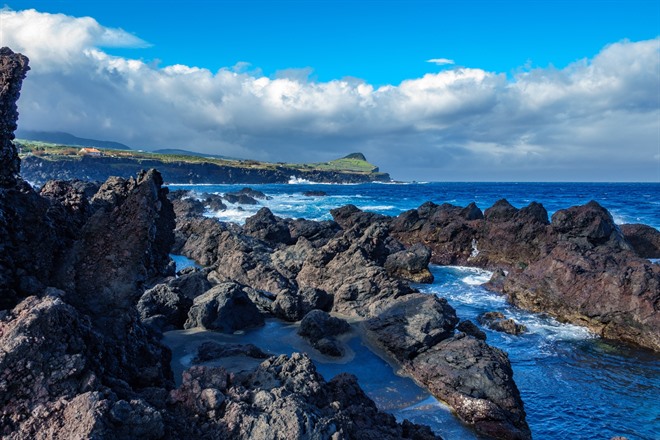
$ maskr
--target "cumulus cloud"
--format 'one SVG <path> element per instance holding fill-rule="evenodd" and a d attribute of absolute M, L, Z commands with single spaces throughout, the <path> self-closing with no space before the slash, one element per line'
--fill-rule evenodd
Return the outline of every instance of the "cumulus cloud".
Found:
<path fill-rule="evenodd" d="M 622 41 L 607 46 L 592 58 L 578 61 L 562 69 L 548 68 L 522 71 L 513 78 L 479 69 L 455 68 L 379 88 L 353 77 L 324 82 L 313 81 L 310 68 L 284 70 L 269 78 L 244 63 L 213 72 L 205 68 L 181 65 L 164 66 L 110 55 L 102 50 L 109 44 L 132 47 L 146 44 L 139 38 L 118 29 L 107 29 L 92 19 L 29 11 L 2 11 L 2 43 L 29 56 L 32 64 L 20 101 L 19 128 L 47 131 L 68 131 L 78 136 L 119 141 L 138 148 L 176 147 L 239 157 L 276 161 L 323 161 L 358 150 L 398 179 L 425 180 L 658 180 L 660 137 L 660 39 L 636 42 Z"/>
<path fill-rule="evenodd" d="M 455 64 L 455 61 L 451 59 L 443 58 L 436 58 L 432 59 L 426 60 L 427 63 L 430 63 L 438 65 L 451 65 Z"/>

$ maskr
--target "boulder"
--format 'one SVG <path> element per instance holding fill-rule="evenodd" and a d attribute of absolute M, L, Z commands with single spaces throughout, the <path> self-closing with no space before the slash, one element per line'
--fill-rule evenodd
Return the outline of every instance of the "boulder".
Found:
<path fill-rule="evenodd" d="M 144 292 L 137 304 L 137 310 L 140 315 L 140 319 L 148 325 L 152 325 L 161 331 L 165 331 L 182 328 L 187 318 L 188 311 L 192 305 L 193 301 L 175 289 L 166 284 L 160 284 Z"/>
<path fill-rule="evenodd" d="M 264 207 L 259 210 L 255 215 L 247 218 L 243 229 L 245 234 L 249 235 L 268 242 L 286 244 L 291 244 L 293 241 L 288 227 L 285 221 L 278 217 L 274 216 L 268 208 Z"/>
<path fill-rule="evenodd" d="M 195 299 L 188 313 L 188 318 L 184 325 L 186 329 L 197 327 L 228 333 L 264 325 L 264 318 L 250 298 L 247 292 L 249 288 L 233 282 L 222 282 Z"/>
<path fill-rule="evenodd" d="M 431 256 L 431 250 L 423 244 L 418 243 L 405 250 L 394 253 L 387 256 L 384 266 L 390 275 L 396 277 L 418 283 L 432 283 L 434 278 L 428 268 L 429 263 Z"/>
<path fill-rule="evenodd" d="M 449 305 L 445 299 L 430 295 L 413 293 L 389 302 L 389 306 L 376 316 L 366 321 L 364 325 L 370 338 L 401 362 L 411 359 L 452 335 L 458 320 L 454 309 Z"/>
<path fill-rule="evenodd" d="M 405 364 L 404 369 L 432 392 L 436 396 L 449 404 L 463 421 L 474 426 L 478 434 L 487 438 L 504 439 L 531 439 L 531 434 L 525 419 L 525 412 L 518 390 L 513 381 L 513 373 L 506 354 L 501 350 L 488 346 L 485 342 L 460 333 L 454 337 L 446 339 Z"/>
<path fill-rule="evenodd" d="M 660 231 L 652 227 L 641 224 L 626 224 L 620 225 L 620 229 L 625 238 L 639 257 L 645 258 L 660 259 Z"/>
<path fill-rule="evenodd" d="M 305 287 L 296 292 L 283 292 L 278 294 L 272 305 L 273 314 L 277 317 L 284 320 L 293 322 L 298 321 L 313 310 L 317 309 L 327 312 L 331 310 L 332 306 L 332 297 L 326 292 L 322 290 L 310 287 Z"/>
<path fill-rule="evenodd" d="M 456 330 L 462 332 L 479 340 L 486 341 L 487 337 L 486 333 L 477 327 L 472 321 L 468 320 L 463 320 L 456 326 Z"/>
<path fill-rule="evenodd" d="M 487 312 L 478 316 L 478 322 L 483 325 L 493 330 L 514 335 L 518 335 L 526 332 L 527 330 L 526 326 L 517 323 L 512 319 L 508 319 L 500 312 Z"/>

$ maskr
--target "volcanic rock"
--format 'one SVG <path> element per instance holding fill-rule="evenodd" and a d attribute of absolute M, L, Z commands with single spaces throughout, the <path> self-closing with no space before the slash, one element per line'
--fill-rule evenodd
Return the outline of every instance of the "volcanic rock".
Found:
<path fill-rule="evenodd" d="M 388 273 L 392 276 L 419 283 L 432 283 L 434 278 L 428 268 L 429 263 L 431 256 L 431 250 L 422 244 L 418 243 L 407 249 L 388 255 L 386 260 L 384 266 Z"/>
<path fill-rule="evenodd" d="M 281 218 L 275 217 L 268 208 L 264 207 L 259 210 L 255 215 L 247 218 L 243 229 L 245 234 L 258 238 L 262 240 L 274 243 L 291 244 L 292 240 L 288 226 Z"/>
<path fill-rule="evenodd" d="M 16 53 L 4 46 L 0 51 L 0 77 L 2 82 L 0 90 L 0 188 L 9 188 L 14 186 L 17 182 L 20 166 L 20 161 L 17 150 L 12 141 L 15 137 L 14 132 L 17 128 L 18 112 L 16 103 L 19 97 L 23 80 L 30 69 L 28 58 L 21 54 Z"/>
<path fill-rule="evenodd" d="M 493 330 L 502 332 L 514 335 L 518 335 L 526 332 L 527 330 L 526 326 L 517 323 L 512 319 L 508 319 L 500 312 L 486 312 L 478 317 L 478 322 Z"/>
<path fill-rule="evenodd" d="M 406 422 L 398 425 L 393 416 L 380 412 L 359 387 L 354 376 L 342 374 L 327 382 L 318 374 L 312 362 L 307 356 L 295 353 L 290 357 L 283 355 L 265 360 L 255 371 L 231 377 L 222 367 L 193 367 L 184 373 L 182 386 L 171 393 L 169 402 L 175 416 L 173 421 L 198 419 L 196 424 L 184 425 L 179 422 L 174 428 L 172 433 L 176 438 L 216 436 L 235 439 L 307 438 L 314 439 L 339 438 L 394 439 L 412 438 L 421 440 L 438 438 L 428 428 Z"/>
<path fill-rule="evenodd" d="M 486 333 L 477 327 L 472 321 L 468 320 L 463 320 L 456 326 L 456 330 L 460 331 L 479 340 L 486 341 L 487 337 Z"/>
<path fill-rule="evenodd" d="M 197 354 L 193 359 L 193 363 L 207 362 L 208 361 L 227 357 L 240 356 L 245 356 L 257 359 L 267 359 L 269 356 L 253 344 L 221 344 L 214 342 L 205 342 L 197 348 Z"/>
<path fill-rule="evenodd" d="M 233 282 L 224 282 L 215 286 L 205 293 L 195 299 L 188 313 L 188 318 L 183 328 L 201 327 L 226 333 L 232 333 L 236 331 L 260 326 L 264 324 L 264 318 L 251 300 L 247 292 L 249 288 Z"/>
<path fill-rule="evenodd" d="M 446 338 L 452 336 L 454 328 L 458 322 L 455 311 L 444 299 L 431 295 L 413 293 L 389 302 L 389 306 L 376 316 L 366 321 L 364 325 L 370 337 L 400 361 L 408 360 L 427 350 Z"/>
<path fill-rule="evenodd" d="M 152 325 L 162 331 L 177 329 L 182 328 L 187 318 L 188 311 L 192 305 L 193 301 L 180 293 L 166 284 L 160 284 L 144 292 L 136 307 L 142 321 L 148 325 Z"/>
<path fill-rule="evenodd" d="M 633 248 L 637 255 L 643 258 L 651 258 L 656 259 L 660 258 L 660 231 L 650 226 L 639 224 L 626 224 L 620 225 L 620 229 L 626 239 Z"/>
<path fill-rule="evenodd" d="M 489 438 L 510 439 L 530 439 L 531 435 L 525 419 L 525 413 L 520 401 L 519 392 L 512 379 L 513 374 L 506 354 L 500 350 L 489 346 L 484 342 L 466 335 L 458 335 L 441 342 L 404 365 L 405 370 L 428 388 L 434 394 L 453 407 L 460 418 L 467 423 L 474 425 L 478 433 Z"/>
<path fill-rule="evenodd" d="M 327 312 L 331 310 L 332 306 L 332 296 L 322 290 L 310 287 L 305 287 L 296 292 L 283 292 L 278 294 L 272 305 L 272 312 L 279 318 L 284 320 L 293 322 L 298 321 L 313 310 L 317 309 Z"/>

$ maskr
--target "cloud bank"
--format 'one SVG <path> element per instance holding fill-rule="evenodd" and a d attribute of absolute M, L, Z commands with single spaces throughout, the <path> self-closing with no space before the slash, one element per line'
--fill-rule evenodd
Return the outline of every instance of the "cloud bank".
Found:
<path fill-rule="evenodd" d="M 326 82 L 311 82 L 309 69 L 292 69 L 269 78 L 256 71 L 229 67 L 213 72 L 203 68 L 181 65 L 161 67 L 148 62 L 109 55 L 103 47 L 144 47 L 147 43 L 123 30 L 104 27 L 93 19 L 42 13 L 32 10 L 16 12 L 3 9 L 1 43 L 27 55 L 32 63 L 19 104 L 19 127 L 32 130 L 71 132 L 78 136 L 119 141 L 138 148 L 176 147 L 232 156 L 275 161 L 321 161 L 360 151 L 396 178 L 410 180 L 599 180 L 660 180 L 660 38 L 638 42 L 620 41 L 607 46 L 592 58 L 580 60 L 562 69 L 548 68 L 521 71 L 512 77 L 475 68 L 454 68 L 378 88 L 353 77 Z"/>

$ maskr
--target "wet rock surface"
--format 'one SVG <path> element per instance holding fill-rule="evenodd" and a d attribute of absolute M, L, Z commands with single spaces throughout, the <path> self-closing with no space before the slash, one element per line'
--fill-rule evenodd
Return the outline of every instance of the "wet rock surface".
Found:
<path fill-rule="evenodd" d="M 486 312 L 478 317 L 478 322 L 483 325 L 493 330 L 506 333 L 513 335 L 518 335 L 526 332 L 527 330 L 526 326 L 517 323 L 512 319 L 508 319 L 500 312 Z"/>
<path fill-rule="evenodd" d="M 264 319 L 257 307 L 250 299 L 249 288 L 233 282 L 223 282 L 213 287 L 208 291 L 194 299 L 193 303 L 188 313 L 188 317 L 183 328 L 201 327 L 207 329 L 228 333 L 260 326 L 264 324 Z"/>
<path fill-rule="evenodd" d="M 393 416 L 380 412 L 360 388 L 354 376 L 342 374 L 327 382 L 319 375 L 310 359 L 306 356 L 295 353 L 290 357 L 284 355 L 267 359 L 255 371 L 234 375 L 219 367 L 193 367 L 184 373 L 182 386 L 170 393 L 169 401 L 174 418 L 186 420 L 196 420 L 195 424 L 186 425 L 179 423 L 172 432 L 173 437 L 180 438 L 186 435 L 201 438 L 211 435 L 234 439 L 302 438 L 319 439 L 335 438 L 438 439 L 428 428 L 406 422 L 398 425 Z"/>
<path fill-rule="evenodd" d="M 608 211 L 594 201 L 583 205 L 557 211 L 550 222 L 543 206 L 534 202 L 519 210 L 504 200 L 500 200 L 484 212 L 483 219 L 472 206 L 463 208 L 447 205 L 436 205 L 430 202 L 396 217 L 389 224 L 391 234 L 406 245 L 422 243 L 432 249 L 431 262 L 439 264 L 453 264 L 473 266 L 496 270 L 486 287 L 506 295 L 511 303 L 528 310 L 550 314 L 560 320 L 588 327 L 604 337 L 631 343 L 659 351 L 660 311 L 657 307 L 660 296 L 660 268 L 640 256 L 656 255 L 657 230 L 633 225 L 617 227 Z"/>
<path fill-rule="evenodd" d="M 266 209 L 247 219 L 244 227 L 221 224 L 215 226 L 203 220 L 182 218 L 177 223 L 178 246 L 182 253 L 209 267 L 209 282 L 218 283 L 234 280 L 258 292 L 263 298 L 259 307 L 262 313 L 269 313 L 288 321 L 301 320 L 301 332 L 311 334 L 310 342 L 318 351 L 331 356 L 342 356 L 343 347 L 328 322 L 334 319 L 325 312 L 333 312 L 361 321 L 360 328 L 369 341 L 400 365 L 411 365 L 426 352 L 442 353 L 434 348 L 454 336 L 459 319 L 444 299 L 416 292 L 404 278 L 412 278 L 411 274 L 428 273 L 429 249 L 424 246 L 415 246 L 408 250 L 390 234 L 390 218 L 363 212 L 351 206 L 332 211 L 334 221 L 322 223 L 279 219 Z M 513 397 L 507 405 L 492 402 L 477 416 L 469 416 L 469 408 L 458 414 L 462 420 L 472 424 L 481 432 L 497 432 L 500 438 L 508 438 L 507 429 L 522 439 L 529 430 L 524 420 L 524 408 L 510 374 L 507 379 L 488 385 L 492 388 L 502 386 L 501 394 Z M 478 353 L 486 353 L 490 363 L 477 363 L 471 370 L 459 369 L 453 372 L 458 382 L 473 373 L 488 376 L 487 365 L 499 371 L 511 371 L 507 358 L 483 343 Z M 472 399 L 467 389 L 450 390 L 450 386 L 430 388 L 420 369 L 407 368 L 408 374 L 431 389 L 439 399 L 460 402 L 456 396 Z M 482 216 L 473 206 L 466 210 L 459 210 L 465 218 L 478 219 Z M 490 402 L 491 397 L 485 394 L 484 401 Z M 288 236 L 283 227 L 288 226 Z"/>

